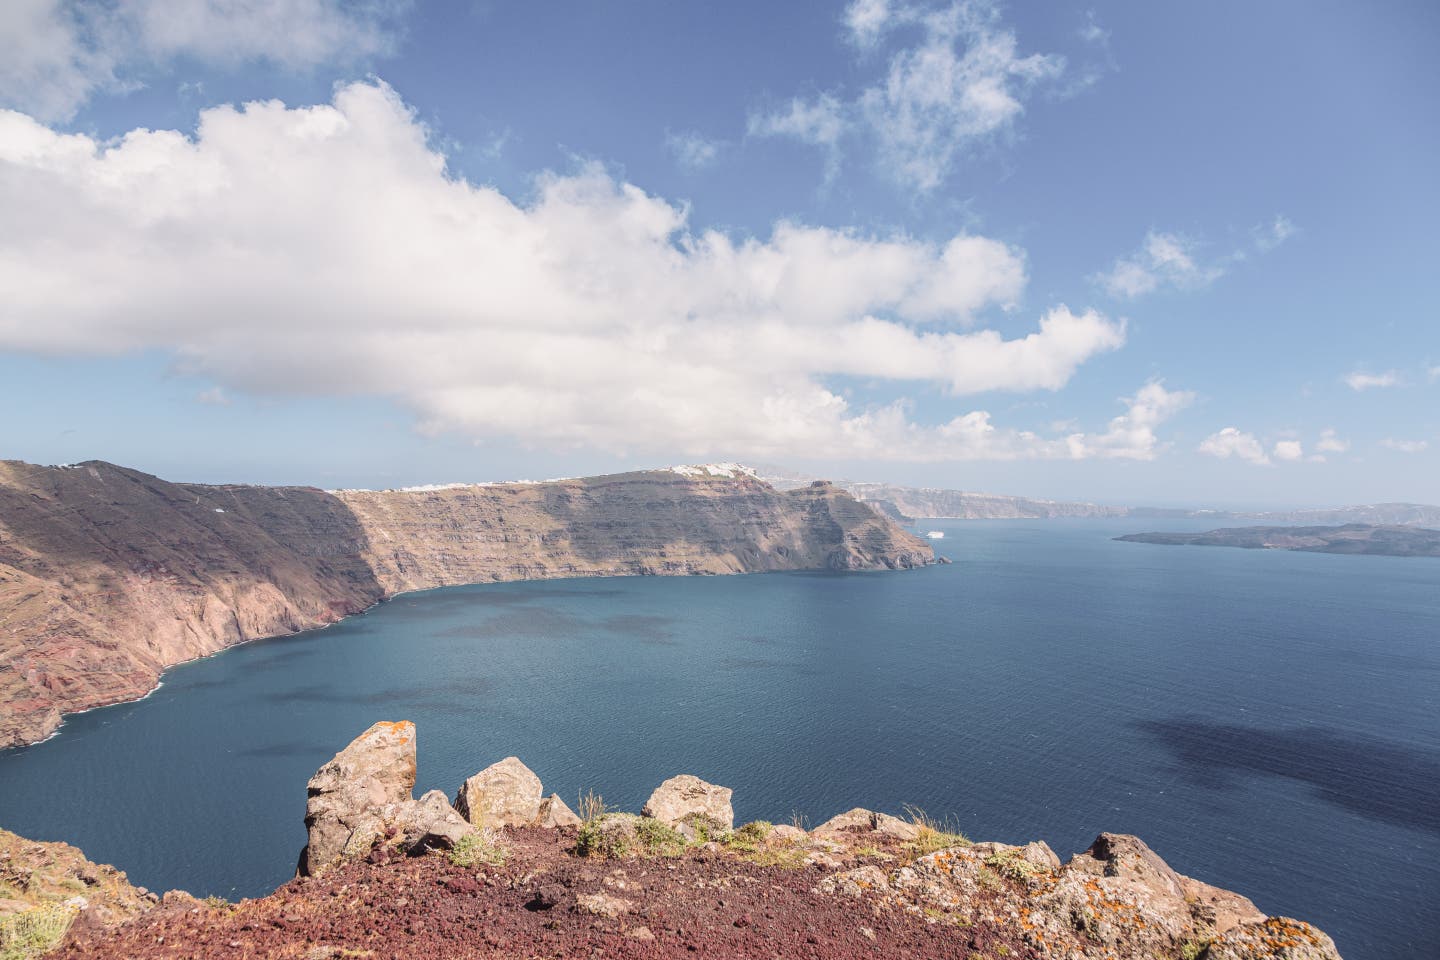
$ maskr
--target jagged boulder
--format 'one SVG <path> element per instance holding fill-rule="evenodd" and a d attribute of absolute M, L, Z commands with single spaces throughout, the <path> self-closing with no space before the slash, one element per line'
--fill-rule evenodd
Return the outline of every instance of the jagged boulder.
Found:
<path fill-rule="evenodd" d="M 308 831 L 308 844 L 301 854 L 299 873 L 313 876 L 341 858 L 357 828 L 372 829 L 378 808 L 410 801 L 416 775 L 416 734 L 414 724 L 408 721 L 381 721 L 369 728 L 318 770 L 308 783 L 305 823 Z"/>
<path fill-rule="evenodd" d="M 698 821 L 721 832 L 728 832 L 734 828 L 734 815 L 731 801 L 733 790 L 712 784 L 692 775 L 679 775 L 666 780 L 654 791 L 642 809 L 642 815 L 653 818 L 670 826 L 690 825 Z"/>
<path fill-rule="evenodd" d="M 538 813 L 531 826 L 556 828 L 561 827 L 579 827 L 582 821 L 557 794 L 552 794 L 541 801 Z"/>
<path fill-rule="evenodd" d="M 495 763 L 467 779 L 458 791 L 454 807 L 472 825 L 490 828 L 532 825 L 541 815 L 543 785 L 538 776 L 516 757 L 511 756 Z"/>
<path fill-rule="evenodd" d="M 811 831 L 811 836 L 819 839 L 837 841 L 852 838 L 856 834 L 877 833 L 903 841 L 913 840 L 920 836 L 923 828 L 916 824 L 903 821 L 896 817 L 862 808 L 854 808 L 832 818 Z"/>

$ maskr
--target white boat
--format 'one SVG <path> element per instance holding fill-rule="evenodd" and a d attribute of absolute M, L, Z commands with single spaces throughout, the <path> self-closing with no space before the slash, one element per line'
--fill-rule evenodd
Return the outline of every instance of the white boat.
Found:
<path fill-rule="evenodd" d="M 944 539 L 945 535 L 944 531 L 932 530 L 926 533 L 925 536 L 930 539 L 935 540 Z"/>

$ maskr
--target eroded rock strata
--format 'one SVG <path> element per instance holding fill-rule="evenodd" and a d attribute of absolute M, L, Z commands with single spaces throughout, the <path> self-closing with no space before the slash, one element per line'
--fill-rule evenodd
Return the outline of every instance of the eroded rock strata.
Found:
<path fill-rule="evenodd" d="M 729 806 L 729 790 L 684 774 L 665 782 L 640 816 L 592 807 L 586 822 L 557 828 L 530 823 L 497 828 L 463 822 L 438 790 L 412 801 L 415 728 L 403 722 L 375 724 L 319 770 L 310 784 L 311 799 L 323 792 L 330 822 L 308 816 L 310 876 L 296 879 L 268 897 L 236 904 L 200 903 L 178 893 L 121 927 L 88 926 L 71 935 L 64 955 L 94 958 L 391 958 L 642 957 L 937 957 L 1096 960 L 1340 960 L 1330 937 L 1303 921 L 1267 916 L 1245 897 L 1178 874 L 1135 836 L 1105 833 L 1065 863 L 1045 844 L 975 843 L 927 824 L 856 808 L 810 831 L 760 822 L 722 829 L 711 801 Z M 524 776 L 490 781 L 498 809 L 532 801 L 540 786 Z M 716 829 L 687 837 L 675 826 L 697 815 Z M 436 835 L 428 820 L 461 823 L 458 834 Z M 427 806 L 426 824 L 414 817 L 416 804 Z"/>
<path fill-rule="evenodd" d="M 719 574 L 812 569 L 855 570 L 913 567 L 934 561 L 927 544 L 833 486 L 823 483 L 781 493 L 742 471 L 651 471 L 555 482 L 455 486 L 411 491 L 324 491 L 316 488 L 183 484 L 99 461 L 57 468 L 0 460 L 0 748 L 41 740 L 57 728 L 63 714 L 139 697 L 153 688 L 164 668 L 246 640 L 317 627 L 353 614 L 399 592 L 460 584 L 538 578 L 656 574 Z"/>

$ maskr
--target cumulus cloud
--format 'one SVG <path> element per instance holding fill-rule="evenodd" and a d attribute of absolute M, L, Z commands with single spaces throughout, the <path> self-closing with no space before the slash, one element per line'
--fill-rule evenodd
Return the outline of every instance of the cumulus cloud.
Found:
<path fill-rule="evenodd" d="M 1115 457 L 1150 460 L 1155 458 L 1162 446 L 1154 429 L 1194 401 L 1194 392 L 1166 390 L 1159 381 L 1150 381 L 1126 402 L 1127 412 L 1112 419 L 1106 432 L 1096 436 L 1073 434 L 1067 439 L 1070 456 L 1074 458 L 1099 457 Z"/>
<path fill-rule="evenodd" d="M 1123 345 L 1125 325 L 1096 313 L 1054 306 L 1024 336 L 964 327 L 984 308 L 1015 304 L 1026 282 L 1023 255 L 1001 242 L 963 233 L 942 244 L 779 222 L 767 239 L 688 229 L 685 210 L 588 166 L 571 175 L 543 174 L 526 204 L 452 175 L 411 112 L 391 89 L 378 81 L 340 87 L 331 104 L 292 109 L 276 101 L 205 110 L 195 135 L 137 129 L 111 143 L 55 132 L 26 115 L 0 113 L 0 349 L 57 352 L 173 351 L 182 368 L 232 392 L 386 395 L 413 410 L 423 428 L 544 443 L 702 455 L 952 458 L 966 456 L 1146 456 L 1155 446 L 1150 429 L 1174 407 L 1159 385 L 1137 393 L 1131 411 L 1099 436 L 1050 440 L 999 428 L 980 410 L 938 426 L 913 423 L 904 404 L 855 406 L 832 385 L 839 377 L 912 385 L 955 395 L 1060 389 L 1089 358 Z"/>
<path fill-rule="evenodd" d="M 1333 428 L 1327 428 L 1321 431 L 1320 438 L 1316 445 L 1316 450 L 1320 453 L 1344 453 L 1350 449 L 1350 443 L 1339 437 Z"/>
<path fill-rule="evenodd" d="M 1267 465 L 1271 462 L 1259 440 L 1252 434 L 1244 432 L 1234 427 L 1226 427 L 1206 438 L 1198 447 L 1198 452 L 1222 459 L 1235 458 L 1258 465 Z"/>
<path fill-rule="evenodd" d="M 665 145 L 680 166 L 690 170 L 699 170 L 713 165 L 717 160 L 723 144 L 719 141 L 708 139 L 694 130 L 680 133 L 666 133 Z"/>
<path fill-rule="evenodd" d="M 1385 438 L 1380 441 L 1381 446 L 1394 451 L 1410 454 L 1422 452 L 1428 448 L 1428 440 L 1412 440 L 1389 438 Z"/>
<path fill-rule="evenodd" d="M 388 51 L 405 0 L 130 0 L 117 3 L 97 3 L 80 0 L 8 0 L 0 6 L 0 106 L 14 107 L 48 120 L 67 120 L 95 91 L 132 86 L 141 80 L 145 66 L 187 57 L 230 67 L 248 61 L 261 61 L 294 69 L 338 61 L 347 62 Z"/>
<path fill-rule="evenodd" d="M 1304 459 L 1303 443 L 1298 440 L 1282 440 L 1275 443 L 1272 450 L 1272 456 L 1277 460 L 1291 462 L 1299 461 Z"/>
<path fill-rule="evenodd" d="M 1353 390 L 1360 392 L 1374 388 L 1387 388 L 1396 386 L 1401 383 L 1401 378 L 1397 371 L 1392 370 L 1377 374 L 1372 374 L 1360 371 L 1351 372 L 1343 377 L 1343 381 Z"/>
<path fill-rule="evenodd" d="M 918 34 L 918 40 L 896 48 L 888 61 L 884 75 L 851 100 L 829 92 L 812 99 L 797 98 L 777 110 L 751 115 L 750 134 L 789 136 L 827 149 L 827 177 L 834 175 L 839 141 L 852 136 L 873 142 L 881 169 L 903 184 L 924 192 L 937 188 L 968 150 L 1008 133 L 1024 110 L 1024 102 L 1036 89 L 1062 75 L 1066 62 L 1060 55 L 1020 54 L 1016 34 L 1001 24 L 997 5 L 989 0 L 955 0 L 947 4 L 894 4 L 877 0 L 853 0 L 843 17 L 851 41 L 863 48 L 878 47 L 901 27 L 914 28 L 905 35 Z"/>
<path fill-rule="evenodd" d="M 1224 268 L 1217 264 L 1202 264 L 1197 258 L 1198 242 L 1182 235 L 1151 230 L 1146 236 L 1139 250 L 1135 253 L 1117 260 L 1111 270 L 1095 278 L 1106 291 L 1115 297 L 1133 299 L 1153 292 L 1163 286 L 1179 289 L 1193 289 L 1207 285 L 1224 274 Z"/>

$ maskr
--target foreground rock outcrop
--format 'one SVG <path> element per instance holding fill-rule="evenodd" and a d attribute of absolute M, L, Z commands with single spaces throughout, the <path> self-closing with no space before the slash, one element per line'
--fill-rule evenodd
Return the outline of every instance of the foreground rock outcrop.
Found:
<path fill-rule="evenodd" d="M 158 897 L 130 883 L 125 873 L 109 865 L 92 863 L 77 849 L 65 843 L 35 842 L 0 829 L 0 958 L 23 957 L 32 952 L 47 948 L 68 934 L 91 936 L 144 914 L 160 902 Z"/>
<path fill-rule="evenodd" d="M 139 697 L 152 690 L 164 668 L 248 640 L 322 626 L 404 591 L 480 582 L 561 577 L 907 568 L 935 561 L 930 546 L 831 485 L 821 483 L 782 493 L 740 470 L 654 471 L 541 483 L 470 485 L 400 491 L 328 491 L 303 487 L 215 486 L 175 483 L 100 461 L 54 468 L 0 460 L 0 749 L 42 739 L 58 728 L 63 714 Z"/>
<path fill-rule="evenodd" d="M 1267 916 L 1245 897 L 1178 874 L 1135 836 L 1105 833 L 1064 864 L 1047 844 L 972 843 L 923 819 L 907 820 L 857 807 L 810 831 L 760 822 L 684 836 L 680 825 L 726 821 L 731 791 L 684 774 L 660 785 L 642 815 L 607 812 L 592 798 L 589 820 L 576 826 L 522 826 L 476 829 L 437 790 L 411 801 L 416 739 L 412 724 L 387 722 L 374 725 L 322 767 L 311 781 L 307 818 L 313 869 L 267 898 L 235 904 L 202 903 L 175 893 L 114 930 L 96 924 L 71 933 L 66 956 L 103 958 L 340 957 L 448 958 L 581 957 L 866 957 L 1063 958 L 1067 960 L 1340 960 L 1328 936 L 1302 921 Z M 471 809 L 506 810 L 517 799 L 527 805 L 506 815 L 522 820 L 541 789 L 538 777 L 513 756 L 477 774 Z M 413 822 L 458 824 L 464 831 L 447 842 L 417 843 Z"/>

